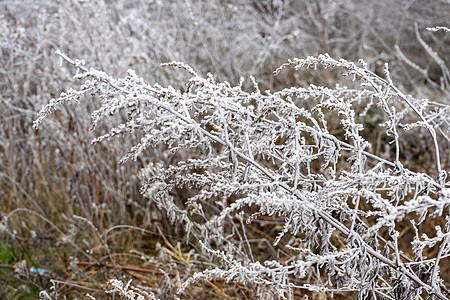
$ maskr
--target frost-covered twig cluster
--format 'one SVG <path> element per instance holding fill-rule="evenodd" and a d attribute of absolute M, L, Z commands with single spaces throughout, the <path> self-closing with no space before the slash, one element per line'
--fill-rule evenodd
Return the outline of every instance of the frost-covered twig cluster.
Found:
<path fill-rule="evenodd" d="M 145 156 L 148 148 L 164 145 L 170 150 L 172 163 L 153 161 L 141 170 L 139 176 L 142 181 L 141 193 L 167 215 L 171 222 L 183 225 L 189 240 L 197 241 L 201 245 L 203 257 L 209 257 L 214 266 L 192 263 L 197 271 L 179 287 L 179 293 L 195 282 L 221 280 L 254 287 L 260 297 L 292 298 L 296 289 L 334 293 L 348 291 L 358 291 L 362 297 L 405 299 L 428 294 L 447 300 L 439 270 L 442 260 L 450 256 L 450 217 L 444 227 L 436 226 L 434 237 L 421 234 L 420 224 L 427 218 L 448 216 L 450 204 L 450 190 L 446 170 L 441 167 L 441 155 L 438 141 L 448 130 L 448 104 L 435 104 L 406 95 L 392 82 L 387 63 L 382 77 L 372 72 L 362 60 L 357 64 L 342 59 L 336 60 L 327 55 L 290 60 L 275 71 L 275 76 L 292 65 L 299 73 L 305 68 L 329 68 L 338 70 L 350 78 L 351 88 L 343 85 L 332 88 L 321 86 L 291 87 L 276 91 L 260 91 L 256 79 L 250 78 L 251 90 L 243 78 L 236 87 L 225 81 L 220 83 L 209 73 L 205 78 L 184 63 L 172 62 L 163 66 L 181 68 L 191 76 L 183 89 L 148 84 L 131 69 L 126 77 L 117 79 L 104 72 L 83 65 L 58 52 L 61 57 L 78 69 L 75 78 L 84 82 L 77 90 L 71 89 L 41 109 L 35 123 L 35 128 L 52 112 L 65 102 L 91 101 L 90 94 L 100 99 L 100 105 L 92 114 L 92 129 L 108 122 L 110 114 L 123 116 L 123 120 L 93 140 L 94 145 L 119 136 L 137 135 L 141 139 L 121 159 L 122 163 Z M 411 171 L 402 165 L 401 133 L 406 130 L 418 130 L 423 126 L 431 137 L 435 170 L 429 174 Z M 273 247 L 284 247 L 283 254 L 276 259 L 261 261 L 254 256 L 253 243 L 245 234 L 250 225 L 256 227 L 267 217 L 282 223 L 280 229 L 273 241 Z M 382 157 L 373 151 L 373 146 L 365 137 L 363 119 L 376 116 L 382 119 L 378 124 L 384 128 L 384 139 L 392 149 L 391 157 Z M 398 225 L 408 223 L 415 231 L 415 236 L 410 245 L 415 255 L 409 258 L 399 246 L 401 235 Z M 438 245 L 439 252 L 435 257 L 424 257 L 423 249 Z"/>
<path fill-rule="evenodd" d="M 450 287 L 446 234 L 446 203 L 438 200 L 439 187 L 449 169 L 450 75 L 448 68 L 448 1 L 379 0 L 375 1 L 347 0 L 284 1 L 276 0 L 172 0 L 91 0 L 25 1 L 9 0 L 0 2 L 0 253 L 0 291 L 6 298 L 36 298 L 39 290 L 44 299 L 67 297 L 78 298 L 88 293 L 97 298 L 128 295 L 104 283 L 115 277 L 126 292 L 132 288 L 129 279 L 142 291 L 160 298 L 196 299 L 225 297 L 250 298 L 273 298 L 274 294 L 295 297 L 332 298 L 334 293 L 354 298 L 357 284 L 338 285 L 334 274 L 328 279 L 323 260 L 328 250 L 321 252 L 323 229 L 307 236 L 325 216 L 315 215 L 323 210 L 352 232 L 377 234 L 379 252 L 389 242 L 386 252 L 398 247 L 401 261 L 428 286 L 436 273 L 441 279 L 443 292 Z M 191 118 L 216 139 L 205 149 L 211 137 L 173 116 L 168 111 L 152 125 L 127 127 L 129 94 L 120 92 L 111 83 L 108 92 L 117 99 L 94 116 L 97 130 L 89 132 L 89 120 L 102 91 L 74 85 L 73 75 L 79 72 L 81 85 L 86 81 L 84 63 L 107 73 L 99 76 L 113 83 L 129 68 L 131 79 L 141 75 L 147 83 L 159 82 L 155 90 L 172 85 L 175 92 L 186 93 L 188 76 L 208 81 L 207 71 L 215 74 L 209 88 L 231 82 L 219 95 L 223 103 L 201 108 L 210 93 L 198 94 L 201 103 L 187 109 Z M 356 255 L 341 228 L 331 233 L 330 241 L 341 253 L 335 260 L 345 260 Z M 138 161 L 119 164 L 119 160 L 148 133 L 141 130 L 152 126 L 165 130 L 146 142 L 156 146 L 132 151 L 125 159 L 134 158 Z M 362 185 L 380 197 L 373 200 L 354 183 L 345 184 L 345 172 L 358 173 L 361 167 Z M 53 98 L 57 98 L 46 108 L 54 115 L 41 123 L 38 131 L 32 128 L 37 112 Z M 54 54 L 57 49 L 72 58 L 81 58 L 72 69 Z M 171 67 L 159 68 L 161 62 L 183 61 L 188 72 Z M 230 112 L 231 106 L 247 111 L 245 118 L 254 128 L 237 120 L 245 115 Z M 312 58 L 292 60 L 274 77 L 272 71 L 291 57 Z M 32 271 L 25 274 L 13 266 L 25 261 Z M 140 171 L 145 193 L 153 202 L 139 194 L 141 183 L 135 177 Z M 388 228 L 394 224 L 399 234 L 396 246 Z M 397 176 L 405 176 L 412 188 L 405 191 Z M 383 216 L 394 206 L 398 221 Z M 224 122 L 229 122 L 229 141 L 223 138 Z M 296 276 L 290 264 L 297 266 L 307 275 Z M 170 121 L 182 137 L 171 136 Z M 390 76 L 398 90 L 387 91 Z M 241 104 L 252 96 L 269 104 L 262 105 L 255 100 Z M 296 111 L 300 108 L 311 116 L 302 118 Z M 297 129 L 300 139 L 286 137 Z M 415 191 L 415 180 L 426 188 Z M 198 146 L 189 139 L 195 139 L 204 134 Z M 292 190 L 303 194 L 301 204 Z M 297 108 L 285 107 L 290 98 Z M 116 100 L 124 109 L 113 110 Z M 246 77 L 239 91 L 239 76 Z M 374 176 L 369 171 L 381 162 Z M 195 82 L 187 96 L 199 88 Z M 285 199 L 286 207 L 280 207 L 278 199 Z M 420 214 L 407 213 L 417 207 Z M 296 285 L 286 293 L 285 285 Z M 356 63 L 361 57 L 368 66 Z M 333 59 L 318 54 L 328 52 Z M 168 103 L 179 113 L 177 104 Z M 121 89 L 128 83 L 118 82 Z M 167 199 L 160 197 L 167 190 Z"/>
<path fill-rule="evenodd" d="M 107 293 L 111 293 L 118 292 L 118 294 L 122 297 L 126 299 L 135 300 L 146 300 L 144 299 L 152 300 L 156 300 L 155 296 L 152 292 L 148 293 L 139 289 L 139 288 L 135 287 L 131 285 L 131 280 L 127 282 L 128 283 L 124 286 L 123 282 L 119 280 L 115 279 L 111 279 L 107 284 L 111 287 L 110 288 L 107 292 Z"/>

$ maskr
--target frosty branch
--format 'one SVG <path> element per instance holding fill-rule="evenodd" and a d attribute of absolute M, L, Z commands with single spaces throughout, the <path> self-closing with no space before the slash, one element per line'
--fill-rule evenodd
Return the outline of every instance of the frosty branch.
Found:
<path fill-rule="evenodd" d="M 167 212 L 171 220 L 184 223 L 187 231 L 201 241 L 207 255 L 220 258 L 226 265 L 197 273 L 182 287 L 202 279 L 225 278 L 239 282 L 248 281 L 263 288 L 260 295 L 271 293 L 283 296 L 290 295 L 292 288 L 306 288 L 312 290 L 332 290 L 360 289 L 362 295 L 376 294 L 393 295 L 401 290 L 406 295 L 420 294 L 424 291 L 441 299 L 448 299 L 441 291 L 442 280 L 436 267 L 428 271 L 429 283 L 420 278 L 428 262 L 422 258 L 422 249 L 441 243 L 435 264 L 450 253 L 448 233 L 438 234 L 432 240 L 416 235 L 414 242 L 415 259 L 406 257 L 399 248 L 396 224 L 412 214 L 419 215 L 418 225 L 427 215 L 442 216 L 450 204 L 450 192 L 446 185 L 446 171 L 441 169 L 439 147 L 435 130 L 427 120 L 442 116 L 426 109 L 428 103 L 408 97 L 393 84 L 386 65 L 384 79 L 369 70 L 362 60 L 361 67 L 344 60 L 337 61 L 326 55 L 291 60 L 276 70 L 276 74 L 291 64 L 297 69 L 321 66 L 342 69 L 361 85 L 357 88 L 337 87 L 333 89 L 311 85 L 305 88 L 291 87 L 274 93 L 266 90 L 264 95 L 253 78 L 254 92 L 245 92 L 243 79 L 235 88 L 227 82 L 218 83 L 211 74 L 203 78 L 187 65 L 173 62 L 165 65 L 185 69 L 192 77 L 187 83 L 184 91 L 158 85 L 149 86 L 130 69 L 126 78 L 116 79 L 103 72 L 84 66 L 82 61 L 73 60 L 58 51 L 59 56 L 77 68 L 76 78 L 85 80 L 79 91 L 70 90 L 43 108 L 34 124 L 35 128 L 53 111 L 64 102 L 79 101 L 82 96 L 89 93 L 99 96 L 103 105 L 92 114 L 92 128 L 96 127 L 103 118 L 124 111 L 128 119 L 92 141 L 97 143 L 115 136 L 137 132 L 143 135 L 139 144 L 135 145 L 121 160 L 136 159 L 148 148 L 160 144 L 166 145 L 170 151 L 179 153 L 178 163 L 164 167 L 155 161 L 141 171 L 143 194 Z M 246 219 L 249 224 L 263 215 L 284 217 L 284 228 L 275 239 L 275 246 L 288 234 L 292 235 L 294 243 L 287 245 L 294 251 L 288 261 L 266 261 L 263 266 L 241 250 L 239 244 L 250 245 L 244 236 L 238 236 L 234 242 L 225 237 L 226 224 L 237 227 L 233 220 L 252 206 L 260 208 Z M 434 145 L 438 179 L 405 169 L 400 161 L 400 124 L 409 129 L 422 126 L 428 130 Z M 369 152 L 370 144 L 361 134 L 365 127 L 357 119 L 378 107 L 385 118 L 386 135 L 395 145 L 395 159 L 391 161 Z M 318 283 L 299 285 L 294 280 L 305 278 L 307 273 L 324 266 L 328 279 L 326 284 Z M 181 207 L 174 199 L 174 187 L 188 187 L 191 191 Z M 344 135 L 340 136 L 329 132 L 332 115 L 338 119 Z M 420 118 L 420 123 L 409 123 L 407 117 L 411 112 Z M 301 100 L 315 103 L 310 110 L 300 107 Z M 390 240 L 381 237 L 379 233 L 382 228 L 388 229 Z M 335 229 L 343 236 L 344 241 L 336 242 Z M 364 111 L 359 115 L 355 112 L 359 105 Z M 384 254 L 379 249 L 379 242 L 384 243 Z M 319 253 L 313 253 L 313 247 L 319 247 Z M 202 221 L 192 219 L 192 215 L 198 216 Z M 212 249 L 215 245 L 221 245 L 217 251 Z M 388 249 L 394 249 L 391 256 Z"/>

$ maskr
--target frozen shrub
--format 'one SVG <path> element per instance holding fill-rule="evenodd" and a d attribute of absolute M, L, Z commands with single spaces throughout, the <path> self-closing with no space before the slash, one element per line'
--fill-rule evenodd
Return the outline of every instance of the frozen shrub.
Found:
<path fill-rule="evenodd" d="M 447 0 L 370 0 L 309 1 L 247 0 L 234 1 L 208 0 L 159 1 L 97 0 L 21 1 L 0 1 L 0 199 L 0 244 L 17 252 L 17 262 L 25 259 L 31 268 L 53 270 L 44 274 L 15 272 L 21 288 L 9 283 L 12 276 L 2 276 L 8 269 L 0 268 L 0 285 L 9 286 L 5 297 L 12 297 L 33 285 L 44 291 L 53 283 L 53 296 L 78 297 L 87 288 L 107 289 L 100 285 L 112 278 L 121 279 L 125 293 L 132 288 L 117 274 L 136 263 L 136 256 L 147 266 L 157 266 L 153 286 L 134 279 L 133 286 L 161 298 L 185 287 L 182 298 L 200 298 L 215 295 L 249 296 L 283 294 L 289 284 L 306 288 L 292 290 L 295 297 L 315 294 L 307 290 L 326 282 L 329 297 L 343 277 L 331 276 L 328 283 L 325 270 L 315 263 L 305 266 L 306 278 L 283 273 L 274 281 L 287 280 L 281 286 L 259 281 L 269 266 L 264 261 L 275 261 L 285 265 L 298 260 L 316 261 L 310 256 L 330 253 L 322 231 L 307 235 L 322 221 L 307 207 L 300 219 L 297 209 L 287 216 L 286 212 L 293 207 L 279 208 L 277 198 L 296 205 L 297 199 L 277 183 L 283 183 L 300 192 L 309 191 L 321 208 L 326 201 L 325 211 L 353 231 L 361 232 L 362 221 L 378 231 L 381 250 L 383 239 L 393 241 L 388 229 L 395 221 L 400 249 L 412 259 L 415 254 L 435 258 L 442 246 L 435 227 L 439 225 L 445 235 L 445 206 L 441 218 L 438 210 L 422 211 L 416 235 L 428 244 L 414 242 L 413 212 L 396 221 L 362 213 L 379 209 L 363 197 L 353 204 L 349 193 L 360 188 L 353 182 L 346 185 L 342 180 L 360 167 L 368 174 L 378 158 L 385 160 L 376 172 L 395 168 L 395 174 L 424 174 L 425 191 L 417 189 L 417 198 L 427 194 L 435 201 L 439 192 L 428 180 L 433 177 L 438 184 L 438 169 L 449 170 L 448 43 L 450 36 L 442 25 L 449 24 Z M 87 64 L 116 78 L 128 69 L 131 82 L 140 74 L 148 82 L 158 82 L 157 92 L 171 84 L 176 95 L 169 104 L 179 110 L 178 98 L 196 96 L 204 100 L 184 102 L 190 117 L 214 137 L 228 129 L 226 145 L 201 135 L 191 126 L 181 125 L 169 114 L 152 113 L 163 118 L 132 125 L 131 120 L 138 120 L 127 94 L 116 95 L 112 86 L 101 100 L 102 93 L 81 68 L 79 74 L 86 86 L 72 90 L 74 69 L 60 66 L 57 48 L 72 58 L 84 58 Z M 305 57 L 328 52 L 331 57 L 355 61 L 362 56 L 368 67 L 357 64 L 360 73 L 352 83 L 341 76 L 348 62 L 325 68 L 294 70 L 300 59 L 274 77 L 272 71 L 290 57 Z M 377 194 L 399 206 L 414 198 L 415 186 L 404 194 L 401 182 L 387 173 L 371 183 Z M 396 86 L 406 95 L 390 96 L 386 83 L 362 68 L 381 75 L 386 61 Z M 37 113 L 51 98 L 59 98 L 47 106 L 48 112 L 61 107 L 36 130 L 31 129 Z M 159 69 L 160 63 L 174 60 L 188 63 L 197 75 L 169 67 Z M 442 251 L 435 273 L 448 282 L 448 255 Z M 89 116 L 98 101 L 111 101 L 95 114 L 96 132 L 89 131 Z M 345 234 L 333 231 L 329 240 L 341 252 Z M 224 284 L 225 279 L 207 280 L 205 286 L 187 283 L 220 276 L 248 284 Z M 137 162 L 119 164 L 120 159 L 132 146 Z M 239 150 L 276 178 L 263 176 L 260 169 L 238 155 Z M 260 93 L 248 79 L 240 83 L 240 76 L 257 76 Z M 410 262 L 409 266 L 427 282 L 429 274 Z M 380 91 L 359 84 L 369 77 Z M 112 281 L 108 289 L 120 293 L 120 281 Z M 140 185 L 135 175 L 140 174 L 146 199 L 139 194 Z M 385 105 L 378 107 L 381 91 L 386 91 Z M 220 104 L 209 103 L 210 95 L 224 100 Z M 234 277 L 241 263 L 243 277 Z M 436 142 L 440 151 L 440 167 L 436 157 Z M 96 277 L 88 276 L 90 268 L 96 268 Z M 336 188 L 333 198 L 323 200 Z M 199 75 L 214 74 L 214 80 Z M 145 132 L 152 126 L 161 131 Z M 112 130 L 111 124 L 124 124 Z M 420 113 L 411 112 L 411 105 Z"/>
<path fill-rule="evenodd" d="M 195 282 L 220 279 L 253 287 L 258 297 L 293 297 L 295 289 L 332 293 L 358 290 L 360 297 L 406 299 L 427 294 L 446 300 L 444 280 L 439 272 L 442 261 L 450 254 L 449 231 L 450 190 L 447 181 L 447 171 L 442 169 L 439 145 L 437 130 L 448 131 L 448 106 L 405 95 L 392 81 L 386 63 L 383 77 L 371 72 L 363 60 L 356 64 L 342 59 L 336 60 L 327 55 L 290 60 L 275 71 L 275 76 L 290 66 L 299 71 L 304 68 L 328 68 L 341 70 L 350 81 L 334 88 L 312 85 L 305 87 L 291 87 L 276 91 L 261 91 L 252 76 L 253 91 L 244 88 L 244 78 L 237 86 L 218 81 L 209 73 L 205 78 L 183 63 L 171 62 L 162 66 L 181 68 L 191 75 L 183 90 L 148 84 L 132 70 L 127 70 L 127 77 L 117 79 L 58 52 L 59 56 L 77 68 L 75 78 L 84 82 L 77 90 L 71 89 L 42 108 L 34 124 L 36 128 L 53 111 L 66 102 L 89 101 L 91 93 L 100 99 L 100 105 L 92 114 L 92 130 L 107 121 L 110 115 L 119 114 L 127 118 L 93 140 L 94 145 L 119 136 L 137 135 L 141 139 L 121 158 L 121 164 L 145 155 L 145 150 L 163 144 L 175 155 L 172 163 L 153 161 L 141 170 L 142 194 L 168 216 L 171 222 L 183 225 L 189 240 L 201 246 L 202 252 L 197 265 L 193 262 L 196 272 L 179 287 L 179 293 Z M 404 167 L 401 161 L 401 130 L 417 130 L 424 127 L 430 135 L 435 171 L 431 174 L 414 172 Z M 274 247 L 284 246 L 287 252 L 267 260 L 256 260 L 252 242 L 245 233 L 265 215 L 282 221 L 282 227 L 273 242 Z M 378 124 L 384 129 L 384 140 L 392 146 L 392 153 L 385 159 L 373 153 L 372 144 L 363 137 L 364 125 L 361 121 L 370 111 L 382 117 Z M 400 247 L 398 225 L 408 223 L 417 232 L 410 244 L 414 257 L 403 254 L 412 252 Z M 420 226 L 424 219 L 447 216 L 445 227 L 436 226 L 434 236 L 423 235 Z M 438 251 L 433 258 L 425 257 L 423 252 L 426 247 L 437 247 Z M 204 259 L 217 262 L 214 267 L 200 267 Z M 309 109 L 301 108 L 302 101 L 310 102 Z M 333 133 L 334 128 L 341 128 L 342 133 Z"/>

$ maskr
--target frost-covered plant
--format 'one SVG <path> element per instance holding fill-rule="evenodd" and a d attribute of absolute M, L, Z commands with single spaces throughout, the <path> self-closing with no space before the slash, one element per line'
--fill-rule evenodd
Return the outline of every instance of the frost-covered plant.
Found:
<path fill-rule="evenodd" d="M 150 293 L 143 291 L 138 288 L 131 285 L 131 280 L 124 286 L 122 281 L 115 279 L 113 279 L 108 282 L 108 285 L 110 285 L 110 289 L 106 292 L 108 293 L 112 293 L 116 292 L 122 297 L 126 299 L 133 300 L 143 300 L 147 299 L 152 300 L 156 300 L 156 298 L 154 294 L 150 292 Z"/>
<path fill-rule="evenodd" d="M 313 85 L 287 88 L 274 92 L 260 90 L 255 79 L 251 76 L 252 92 L 246 85 L 243 78 L 237 86 L 215 80 L 213 75 L 202 76 L 185 63 L 171 62 L 162 66 L 183 68 L 191 77 L 182 90 L 157 84 L 149 85 L 131 69 L 125 78 L 115 78 L 102 71 L 85 67 L 82 61 L 74 60 L 59 52 L 61 58 L 74 65 L 77 71 L 75 78 L 84 81 L 78 90 L 71 89 L 42 108 L 34 124 L 36 129 L 46 117 L 64 103 L 88 101 L 88 95 L 95 95 L 102 103 L 92 114 L 92 130 L 107 121 L 110 115 L 120 114 L 124 120 L 93 140 L 94 144 L 119 136 L 138 135 L 141 139 L 121 158 L 121 164 L 145 155 L 146 149 L 165 144 L 172 154 L 172 163 L 153 161 L 141 170 L 139 176 L 142 181 L 141 193 L 167 215 L 171 221 L 185 228 L 188 240 L 201 244 L 203 257 L 216 262 L 214 267 L 205 267 L 201 261 L 191 263 L 197 271 L 179 287 L 179 294 L 195 282 L 201 280 L 211 281 L 219 279 L 253 287 L 259 297 L 292 298 L 296 289 L 332 293 L 357 290 L 362 297 L 407 299 L 428 294 L 446 300 L 444 279 L 439 272 L 442 260 L 450 255 L 449 230 L 450 188 L 441 161 L 447 159 L 446 152 L 440 152 L 437 128 L 445 135 L 448 130 L 448 103 L 435 104 L 406 95 L 393 83 L 386 63 L 383 77 L 372 72 L 362 60 L 357 64 L 342 59 L 336 60 L 327 55 L 291 60 L 277 69 L 275 76 L 290 66 L 299 71 L 304 68 L 325 68 L 342 70 L 350 78 L 352 87 L 338 85 L 334 88 Z M 421 126 L 429 132 L 436 167 L 433 174 L 419 173 L 405 168 L 402 163 L 401 135 L 404 130 L 420 130 Z M 273 242 L 274 247 L 284 247 L 283 254 L 264 261 L 256 260 L 254 246 L 245 233 L 267 216 L 283 224 Z M 392 154 L 382 157 L 374 153 L 371 143 L 364 138 L 363 120 L 370 114 L 380 116 L 386 142 L 390 144 Z M 408 257 L 400 246 L 401 233 L 398 226 L 409 222 L 416 233 L 410 245 L 415 257 Z M 444 228 L 436 226 L 433 238 L 421 233 L 420 225 L 425 219 L 447 216 Z M 426 247 L 439 249 L 435 257 L 427 258 L 423 252 Z M 308 109 L 301 106 L 308 101 Z"/>
<path fill-rule="evenodd" d="M 430 55 L 423 55 L 423 42 L 433 45 L 433 51 L 446 60 L 449 36 L 440 25 L 448 24 L 448 0 L 431 1 L 389 0 L 319 0 L 313 1 L 243 0 L 238 1 L 204 0 L 165 1 L 157 0 L 97 0 L 21 1 L 0 1 L 0 157 L 1 239 L 22 255 L 37 254 L 39 259 L 31 258 L 33 268 L 64 269 L 51 275 L 62 284 L 54 292 L 65 294 L 63 281 L 85 278 L 86 269 L 75 266 L 76 259 L 115 264 L 114 258 L 124 259 L 130 249 L 143 252 L 157 242 L 139 234 L 144 231 L 153 236 L 160 228 L 174 246 L 178 237 L 177 226 L 171 227 L 164 215 L 154 209 L 155 202 L 147 201 L 139 195 L 139 184 L 131 179 L 143 165 L 153 161 L 156 170 L 195 155 L 195 149 L 184 149 L 172 155 L 163 144 L 144 153 L 136 163 L 118 164 L 118 155 L 127 151 L 137 140 L 134 134 L 89 147 L 89 142 L 95 135 L 87 130 L 92 101 L 83 101 L 77 106 L 64 106 L 37 131 L 32 129 L 31 125 L 39 109 L 72 83 L 71 68 L 60 68 L 54 51 L 60 49 L 71 57 L 78 57 L 114 76 L 132 68 L 149 82 L 157 82 L 164 86 L 172 84 L 179 89 L 188 74 L 172 68 L 159 68 L 160 63 L 173 60 L 186 62 L 201 75 L 211 71 L 218 82 L 225 79 L 236 85 L 240 77 L 256 73 L 261 90 L 301 85 L 305 82 L 332 87 L 341 78 L 332 71 L 324 75 L 313 71 L 295 72 L 292 67 L 273 77 L 271 71 L 290 57 L 304 57 L 328 51 L 332 57 L 353 60 L 363 56 L 370 70 L 382 75 L 383 62 L 388 62 L 397 86 L 417 98 L 430 98 L 426 119 L 437 131 L 443 170 L 448 166 L 448 145 L 444 138 L 449 121 L 448 105 L 433 100 L 449 98 L 440 62 Z M 269 241 L 283 229 L 283 217 L 260 216 L 247 225 L 244 216 L 235 213 L 233 220 L 225 219 L 225 228 L 250 241 L 239 246 L 243 254 L 261 261 L 275 259 L 285 262 L 290 256 L 290 250 L 284 247 L 288 235 L 274 248 Z M 434 174 L 433 142 L 423 127 L 405 132 L 400 126 L 400 160 L 410 170 Z M 171 292 L 178 287 L 174 274 L 182 268 L 181 281 L 193 272 L 205 268 L 200 263 L 217 263 L 212 253 L 192 252 L 193 265 L 173 266 L 176 260 L 164 242 L 158 257 L 153 259 L 166 273 L 159 294 L 169 285 Z M 385 135 L 378 130 L 378 123 L 384 117 L 373 108 L 358 119 L 366 127 L 362 134 L 373 146 L 370 152 L 388 160 L 393 149 Z M 176 187 L 172 193 L 176 200 L 176 208 L 183 208 L 184 198 L 194 196 L 195 190 Z M 326 115 L 330 133 L 342 140 L 341 130 L 331 115 Z M 417 43 L 414 22 L 421 28 L 434 25 L 438 33 L 424 32 Z M 33 277 L 32 283 L 43 289 L 49 285 L 47 276 Z M 123 116 L 117 114 L 97 129 L 101 133 L 108 124 L 121 122 Z M 435 225 L 445 226 L 441 219 L 427 223 L 430 231 L 424 231 L 432 238 Z M 316 103 L 302 100 L 297 104 L 309 111 Z M 96 277 L 90 277 L 90 282 L 83 281 L 86 286 L 100 287 Z M 179 251 L 195 249 L 197 242 L 193 239 Z M 51 263 L 45 254 L 35 250 L 37 246 L 52 254 Z M 67 289 L 69 296 L 77 295 L 81 288 Z M 209 204 L 207 213 L 222 208 Z M 72 264 L 65 263 L 68 256 L 73 256 Z M 97 273 L 108 272 L 108 268 L 99 268 Z M 9 280 L 3 275 L 0 285 Z M 401 234 L 400 243 L 406 239 Z"/>

